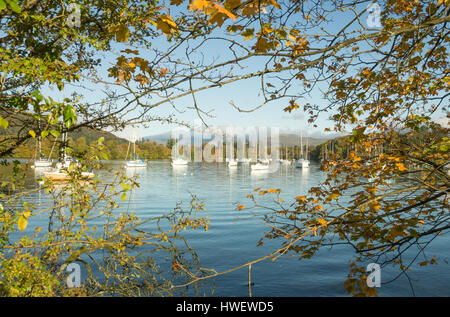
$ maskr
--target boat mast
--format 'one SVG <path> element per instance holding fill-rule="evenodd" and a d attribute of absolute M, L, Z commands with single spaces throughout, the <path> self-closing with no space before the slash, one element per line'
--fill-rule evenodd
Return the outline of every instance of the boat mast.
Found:
<path fill-rule="evenodd" d="M 307 161 L 308 159 L 308 137 L 306 137 L 306 142 L 305 157 Z"/>
<path fill-rule="evenodd" d="M 300 133 L 301 137 L 300 142 L 301 140 L 300 151 L 300 158 L 303 159 L 303 132 L 301 129 Z"/>

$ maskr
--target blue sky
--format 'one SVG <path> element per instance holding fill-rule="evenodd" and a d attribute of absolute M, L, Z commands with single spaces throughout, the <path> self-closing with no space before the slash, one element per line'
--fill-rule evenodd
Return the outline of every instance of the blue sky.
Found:
<path fill-rule="evenodd" d="M 323 130 L 328 127 L 332 127 L 332 123 L 327 119 L 330 114 L 322 114 L 315 123 L 319 127 L 313 128 L 312 124 L 307 124 L 307 117 L 303 112 L 302 106 L 296 111 L 288 113 L 282 111 L 288 104 L 288 99 L 274 101 L 253 112 L 247 113 L 238 111 L 230 105 L 232 101 L 238 106 L 244 109 L 249 109 L 259 105 L 262 100 L 258 95 L 260 88 L 260 77 L 249 80 L 239 81 L 220 88 L 213 88 L 196 94 L 197 103 L 205 111 L 211 111 L 212 118 L 204 117 L 209 126 L 278 127 L 283 132 L 299 133 L 301 128 L 305 134 L 318 137 L 324 135 Z M 187 107 L 192 107 L 192 95 L 177 100 L 176 104 L 178 111 L 169 104 L 164 104 L 151 111 L 153 115 L 162 117 L 172 115 L 180 121 L 191 123 L 198 118 L 196 111 Z M 61 99 L 75 91 L 83 95 L 85 102 L 95 102 L 102 98 L 102 85 L 93 85 L 89 83 L 88 85 L 93 91 L 81 89 L 78 85 L 74 86 L 67 85 L 63 92 L 59 92 L 56 88 L 45 92 L 54 98 Z M 174 126 L 154 122 L 147 128 L 137 127 L 129 128 L 115 134 L 130 139 L 163 133 L 172 130 Z M 216 58 L 223 60 L 230 56 L 224 45 L 212 42 L 201 51 L 207 61 Z M 113 45 L 113 52 L 103 53 L 104 61 L 98 71 L 101 76 L 107 77 L 107 70 L 119 54 L 121 49 L 127 48 L 126 44 Z M 322 97 L 317 88 L 311 96 L 304 96 L 304 100 L 297 101 L 301 106 L 306 103 L 326 105 L 326 101 Z M 246 72 L 262 68 L 259 60 L 253 60 L 243 64 L 247 67 Z M 164 37 L 152 41 L 152 45 L 163 51 L 168 45 Z M 332 22 L 333 30 L 338 30 L 340 26 L 348 23 L 348 19 L 343 20 L 342 18 Z M 194 88 L 198 87 L 204 83 L 194 82 Z M 145 58 L 148 53 L 141 49 L 140 52 Z M 444 116 L 440 112 L 435 118 Z M 182 51 L 178 52 L 182 58 Z M 362 16 L 364 21 L 366 16 Z"/>

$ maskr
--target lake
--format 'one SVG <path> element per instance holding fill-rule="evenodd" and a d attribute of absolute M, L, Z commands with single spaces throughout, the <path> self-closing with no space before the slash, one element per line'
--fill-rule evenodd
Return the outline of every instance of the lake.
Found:
<path fill-rule="evenodd" d="M 262 217 L 252 213 L 260 213 L 264 210 L 236 210 L 237 203 L 251 206 L 251 201 L 246 196 L 253 193 L 254 188 L 279 188 L 285 205 L 290 205 L 296 196 L 305 195 L 310 187 L 318 185 L 326 176 L 319 169 L 319 165 L 312 163 L 308 170 L 297 169 L 294 165 L 282 166 L 274 173 L 251 171 L 249 165 L 241 165 L 231 168 L 219 163 L 192 163 L 185 167 L 172 167 L 169 161 L 150 161 L 147 168 L 130 169 L 126 172 L 129 176 L 138 175 L 140 187 L 133 190 L 130 197 L 130 207 L 142 218 L 163 214 L 174 209 L 179 201 L 189 202 L 192 193 L 205 202 L 206 208 L 205 215 L 210 215 L 210 228 L 207 232 L 201 231 L 188 231 L 185 235 L 199 255 L 201 266 L 221 272 L 266 255 L 277 249 L 280 241 L 265 241 L 264 246 L 257 246 L 258 242 L 270 228 L 263 224 Z M 311 259 L 301 261 L 294 257 L 282 257 L 275 261 L 267 260 L 252 265 L 252 296 L 345 296 L 344 282 L 349 271 L 349 265 L 354 255 L 353 251 L 346 247 L 334 247 L 330 249 L 325 249 Z M 423 267 L 415 264 L 409 274 L 416 296 L 450 296 L 450 272 L 448 262 L 450 258 L 450 240 L 447 235 L 432 244 L 426 253 L 430 257 L 435 254 L 440 264 Z M 244 268 L 215 279 L 214 296 L 248 296 L 248 269 Z M 410 282 L 403 276 L 387 284 L 398 272 L 398 268 L 382 267 L 379 296 L 412 296 Z M 112 173 L 100 170 L 99 177 L 107 180 L 112 178 Z M 42 204 L 46 204 L 46 196 L 43 192 L 38 195 Z M 120 167 L 120 162 L 109 162 L 111 168 Z M 271 197 L 265 197 L 262 201 L 270 205 Z"/>

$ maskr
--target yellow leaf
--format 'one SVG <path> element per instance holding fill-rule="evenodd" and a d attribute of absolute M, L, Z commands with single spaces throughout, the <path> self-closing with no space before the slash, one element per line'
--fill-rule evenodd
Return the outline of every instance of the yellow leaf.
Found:
<path fill-rule="evenodd" d="M 215 6 L 217 10 L 221 13 L 225 14 L 226 15 L 234 21 L 235 19 L 236 21 L 237 16 L 232 13 L 220 5 L 218 4 L 215 5 Z"/>
<path fill-rule="evenodd" d="M 170 16 L 166 15 L 161 15 L 157 20 L 157 28 L 161 30 L 164 34 L 170 34 L 172 31 L 177 29 L 177 25 L 176 24 Z"/>
<path fill-rule="evenodd" d="M 279 9 L 281 9 L 281 7 L 278 3 L 273 0 L 270 0 L 270 3 L 275 7 Z"/>
<path fill-rule="evenodd" d="M 301 201 L 305 201 L 306 200 L 306 196 L 298 196 L 297 195 L 296 200 Z"/>
<path fill-rule="evenodd" d="M 240 210 L 245 209 L 245 206 L 243 205 L 239 205 L 237 208 L 237 210 Z"/>
<path fill-rule="evenodd" d="M 327 221 L 325 219 L 321 218 L 322 219 L 318 219 L 318 222 L 323 226 L 327 226 Z"/>
<path fill-rule="evenodd" d="M 396 163 L 397 168 L 401 171 L 404 171 L 409 170 L 402 164 L 404 163 Z"/>
<path fill-rule="evenodd" d="M 23 216 L 20 216 L 19 220 L 18 221 L 18 227 L 20 231 L 24 231 L 26 228 L 28 223 L 27 219 Z"/>
<path fill-rule="evenodd" d="M 194 0 L 191 5 L 191 8 L 194 8 L 196 10 L 202 10 L 209 5 L 207 0 Z"/>
<path fill-rule="evenodd" d="M 397 162 L 401 161 L 400 160 L 400 159 L 401 158 L 397 157 L 388 156 L 389 161 L 390 160 L 393 160 Z"/>

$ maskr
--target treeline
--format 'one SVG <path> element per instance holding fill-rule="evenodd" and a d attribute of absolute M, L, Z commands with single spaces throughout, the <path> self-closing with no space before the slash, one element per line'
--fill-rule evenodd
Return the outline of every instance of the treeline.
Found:
<path fill-rule="evenodd" d="M 370 140 L 370 147 L 368 142 L 355 144 L 353 139 L 358 138 L 357 134 L 332 139 L 325 142 L 314 147 L 310 147 L 310 159 L 319 162 L 324 159 L 335 157 L 344 159 L 349 157 L 350 152 L 354 152 L 359 157 L 367 159 L 377 157 L 383 153 L 387 154 L 394 152 L 404 155 L 410 154 L 411 148 L 421 151 L 428 144 L 433 144 L 441 140 L 440 145 L 444 151 L 448 145 L 448 129 L 436 124 L 426 128 L 419 128 L 406 132 L 392 132 L 387 136 L 374 133 Z"/>

